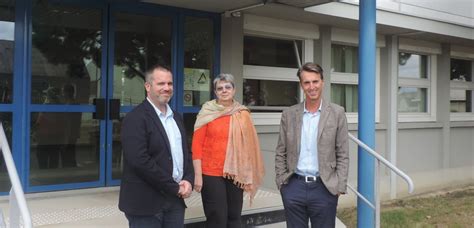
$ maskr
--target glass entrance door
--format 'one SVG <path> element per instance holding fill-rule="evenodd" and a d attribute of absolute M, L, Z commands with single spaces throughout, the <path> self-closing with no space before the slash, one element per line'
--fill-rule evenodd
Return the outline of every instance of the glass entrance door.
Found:
<path fill-rule="evenodd" d="M 25 88 L 21 111 L 27 115 L 2 117 L 16 123 L 25 123 L 26 148 L 21 150 L 21 169 L 27 172 L 22 174 L 27 192 L 48 191 L 119 185 L 122 174 L 123 160 L 121 142 L 121 121 L 133 108 L 145 100 L 145 70 L 158 63 L 169 66 L 173 73 L 175 85 L 175 94 L 169 104 L 173 109 L 183 114 L 190 142 L 196 114 L 201 104 L 211 98 L 211 76 L 218 72 L 220 15 L 143 3 L 112 1 L 78 0 L 57 1 L 31 0 L 31 16 L 27 17 L 26 38 L 31 42 L 26 44 L 25 79 L 19 80 Z M 0 104 L 0 109 L 12 112 L 10 108 Z"/>
<path fill-rule="evenodd" d="M 144 100 L 146 95 L 144 88 L 145 71 L 152 65 L 159 63 L 175 68 L 173 61 L 174 39 L 177 33 L 173 23 L 174 17 L 170 15 L 161 15 L 156 11 L 147 13 L 130 12 L 128 8 L 105 4 L 93 5 L 74 5 L 51 3 L 47 1 L 37 0 L 32 6 L 31 68 L 29 118 L 30 125 L 28 178 L 27 191 L 45 191 L 115 185 L 119 184 L 123 165 L 120 137 L 121 121 L 125 115 Z"/>
<path fill-rule="evenodd" d="M 106 75 L 104 59 L 104 12 L 103 6 L 84 6 L 52 4 L 47 1 L 33 1 L 32 12 L 31 53 L 30 105 L 28 106 L 30 127 L 29 150 L 28 182 L 27 191 L 39 191 L 85 187 L 100 186 L 104 184 L 105 157 L 104 136 L 106 123 L 101 116 L 101 108 L 94 102 L 106 96 Z"/>
<path fill-rule="evenodd" d="M 122 153 L 120 137 L 121 119 L 137 105 L 141 103 L 145 100 L 146 95 L 144 87 L 145 77 L 145 71 L 150 67 L 158 63 L 171 67 L 173 64 L 173 18 L 170 16 L 163 16 L 152 14 L 132 12 L 112 8 L 111 19 L 111 25 L 113 32 L 109 38 L 111 45 L 109 72 L 109 81 L 110 85 L 108 95 L 111 99 L 111 104 L 113 104 L 117 113 L 112 115 L 117 116 L 108 129 L 110 133 L 108 139 L 112 148 L 107 153 L 109 169 L 112 171 L 107 173 L 107 184 L 111 185 L 118 184 L 122 171 Z"/>

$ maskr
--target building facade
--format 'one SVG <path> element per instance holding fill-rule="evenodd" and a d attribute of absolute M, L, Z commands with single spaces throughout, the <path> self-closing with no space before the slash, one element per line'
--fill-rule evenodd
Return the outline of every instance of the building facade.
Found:
<path fill-rule="evenodd" d="M 358 1 L 213 1 L 182 1 L 152 0 L 148 1 L 0 0 L 0 115 L 26 193 L 115 186 L 120 184 L 122 162 L 120 136 L 120 120 L 145 98 L 143 73 L 151 64 L 162 63 L 170 66 L 174 74 L 175 93 L 170 105 L 183 115 L 190 141 L 196 116 L 201 104 L 212 98 L 212 78 L 219 72 L 232 73 L 236 78 L 237 100 L 250 107 L 259 135 L 266 168 L 265 187 L 274 189 L 274 155 L 282 110 L 303 100 L 296 73 L 299 62 L 318 62 L 325 71 L 324 98 L 345 107 L 351 133 L 357 136 L 358 106 Z M 474 93 L 474 2 L 456 0 L 456 7 L 437 0 L 428 6 L 419 1 L 387 1 L 378 1 L 376 56 L 376 151 L 413 177 L 418 193 L 451 186 L 474 184 L 474 113 L 472 108 Z M 406 185 L 382 168 L 381 196 L 392 197 L 406 193 Z M 350 183 L 357 186 L 357 146 L 351 143 Z M 10 185 L 2 160 L 0 163 L 0 191 L 6 194 Z"/>

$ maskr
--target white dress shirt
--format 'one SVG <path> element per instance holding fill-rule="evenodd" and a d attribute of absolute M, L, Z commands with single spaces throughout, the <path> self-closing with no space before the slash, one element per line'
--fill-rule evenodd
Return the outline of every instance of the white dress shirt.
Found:
<path fill-rule="evenodd" d="M 151 101 L 147 96 L 148 102 L 152 105 L 156 112 L 166 132 L 170 146 L 173 163 L 173 173 L 172 177 L 178 184 L 182 180 L 183 174 L 183 156 L 182 139 L 181 134 L 176 122 L 173 117 L 174 113 L 168 104 L 166 106 L 167 109 L 166 114 L 160 111 Z"/>
<path fill-rule="evenodd" d="M 306 104 L 305 102 L 302 123 L 301 131 L 300 152 L 299 158 L 297 166 L 296 173 L 303 176 L 319 176 L 318 154 L 317 139 L 318 130 L 319 122 L 321 114 L 321 102 L 320 106 L 316 112 L 314 113 L 309 112 L 306 108 Z"/>

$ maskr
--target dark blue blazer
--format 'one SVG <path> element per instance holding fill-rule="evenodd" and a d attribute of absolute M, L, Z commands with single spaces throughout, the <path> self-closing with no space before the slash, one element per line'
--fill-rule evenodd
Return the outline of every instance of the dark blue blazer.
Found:
<path fill-rule="evenodd" d="M 127 214 L 136 215 L 154 215 L 159 211 L 164 203 L 173 197 L 178 198 L 179 185 L 172 179 L 173 163 L 169 141 L 164 128 L 152 105 L 145 99 L 143 102 L 126 115 L 122 123 L 121 134 L 124 161 L 123 166 L 123 176 L 121 182 L 119 201 L 119 209 Z M 187 140 L 186 133 L 182 118 L 177 112 L 174 111 L 174 118 L 181 133 L 183 152 L 183 180 L 188 180 L 193 186 L 194 180 L 194 173 L 191 154 L 187 144 Z M 184 199 L 177 200 L 184 205 Z M 177 202 L 175 199 L 170 201 Z"/>

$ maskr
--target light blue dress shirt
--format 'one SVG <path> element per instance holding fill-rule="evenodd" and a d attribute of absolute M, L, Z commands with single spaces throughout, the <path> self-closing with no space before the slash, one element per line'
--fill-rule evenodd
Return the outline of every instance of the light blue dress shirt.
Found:
<path fill-rule="evenodd" d="M 178 183 L 182 180 L 183 174 L 183 160 L 182 139 L 181 134 L 176 122 L 173 117 L 173 111 L 167 103 L 167 110 L 166 114 L 162 113 L 151 101 L 147 96 L 148 102 L 152 105 L 156 112 L 166 132 L 170 145 L 173 163 L 173 172 L 172 176 L 174 180 Z"/>
<path fill-rule="evenodd" d="M 319 176 L 319 173 L 317 139 L 318 129 L 321 112 L 321 105 L 315 113 L 311 113 L 306 109 L 306 105 L 304 105 L 304 111 L 302 121 L 301 135 L 300 148 L 300 153 L 298 162 L 296 170 L 296 173 L 303 176 Z"/>

